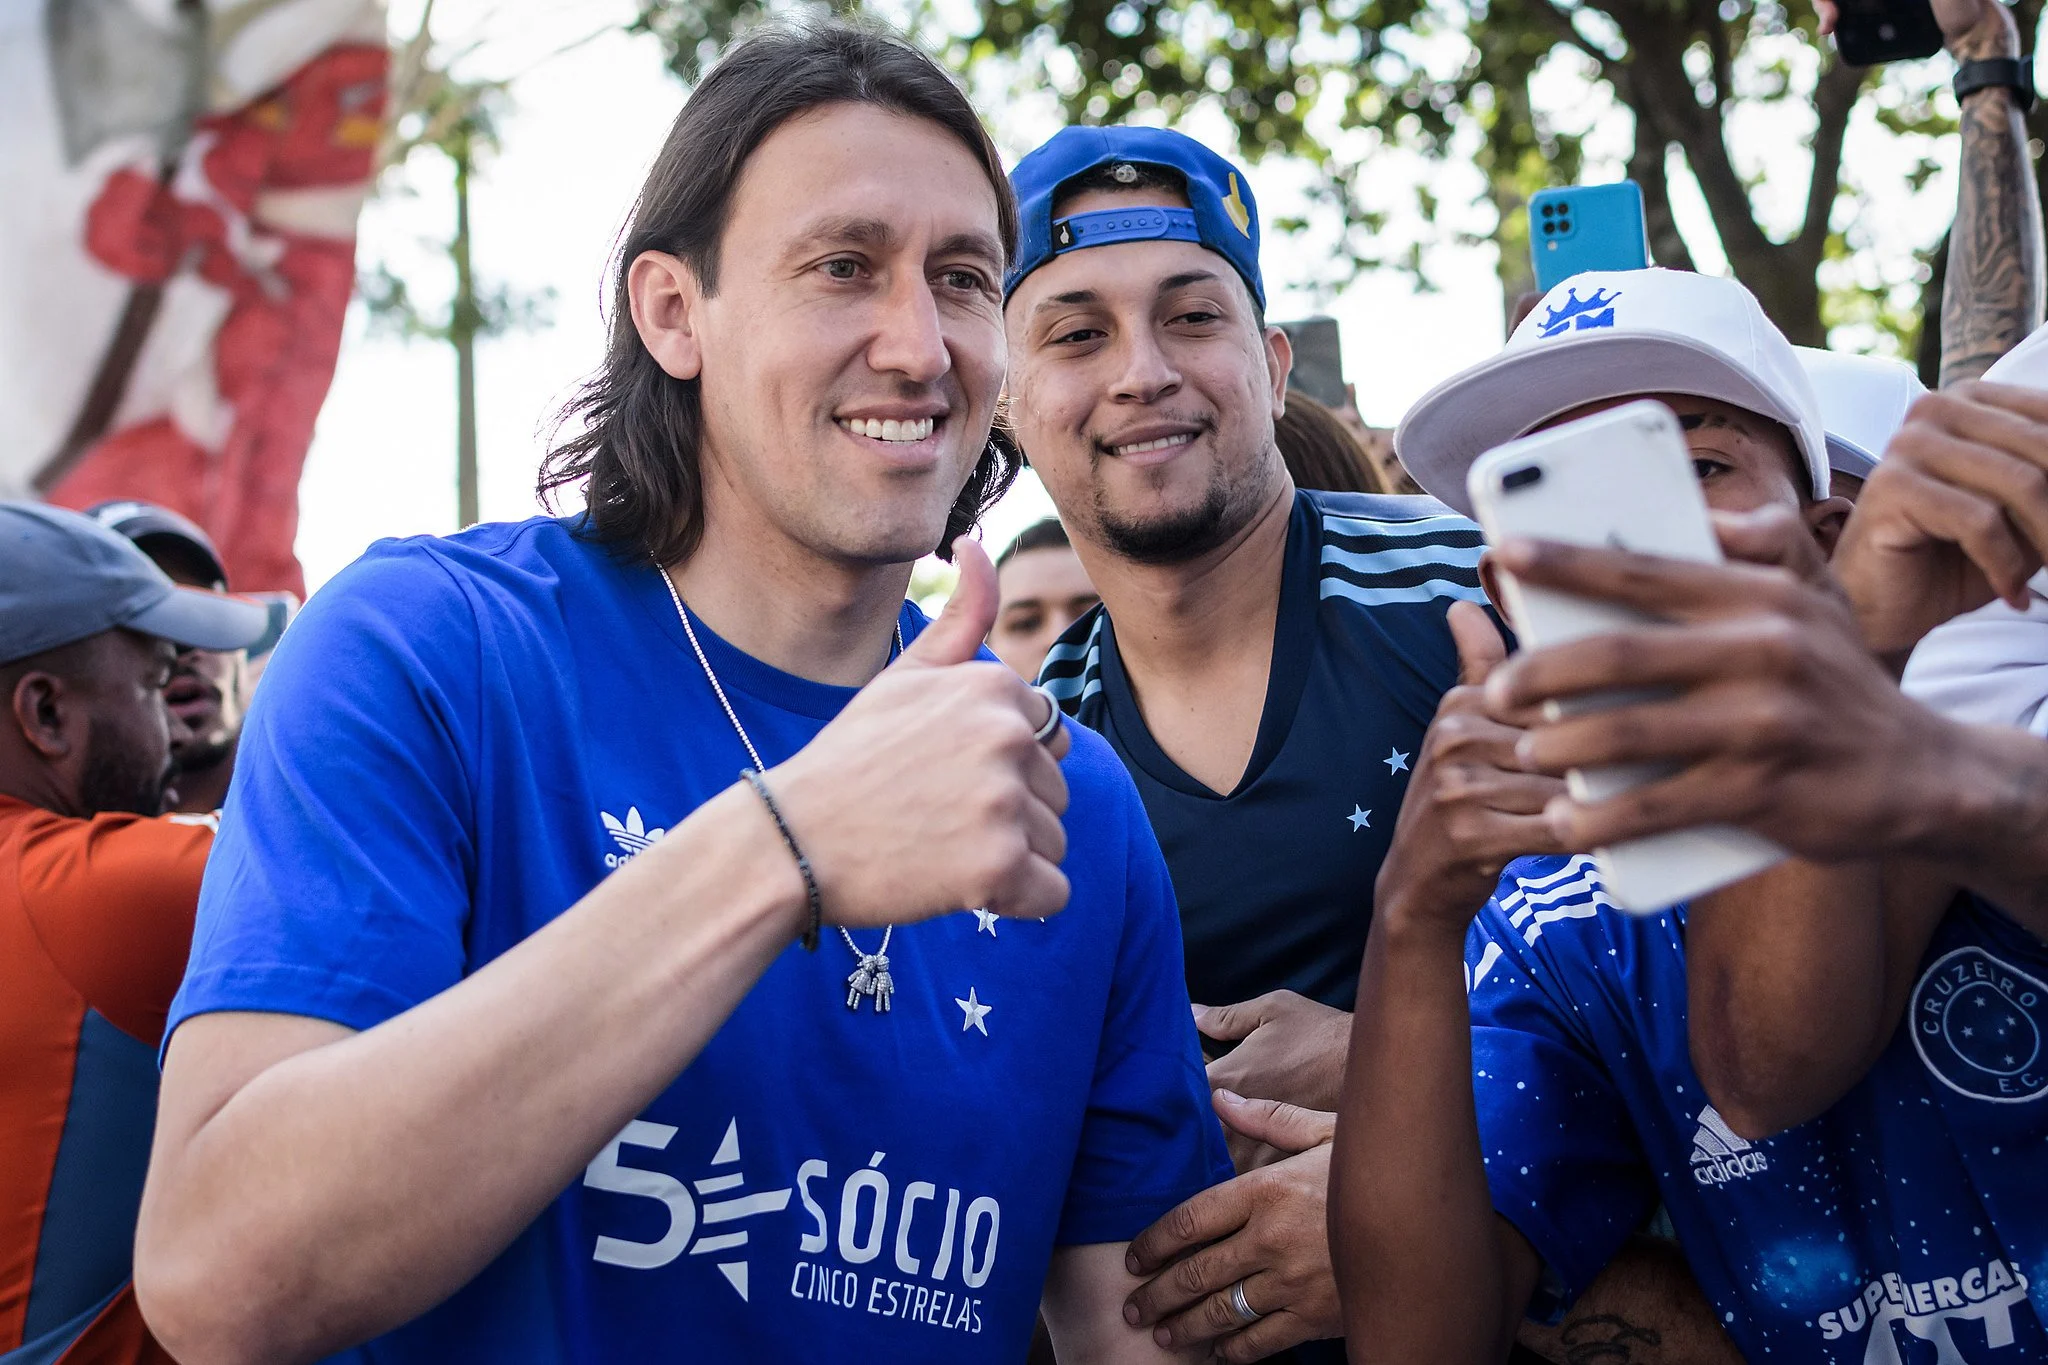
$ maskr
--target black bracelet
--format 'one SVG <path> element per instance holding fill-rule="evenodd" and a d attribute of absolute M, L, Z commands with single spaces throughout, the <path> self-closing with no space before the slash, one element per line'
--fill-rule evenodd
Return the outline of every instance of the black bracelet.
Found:
<path fill-rule="evenodd" d="M 752 769 L 742 769 L 740 776 L 748 782 L 766 807 L 795 862 L 804 884 L 808 908 L 808 923 L 799 940 L 806 951 L 815 951 L 819 943 L 822 919 L 822 906 L 820 892 L 810 863 L 799 847 L 768 787 L 760 774 Z"/>
<path fill-rule="evenodd" d="M 2022 113 L 2030 111 L 2037 102 L 2032 57 L 1976 59 L 1959 63 L 1952 84 L 1958 101 L 1979 90 L 1996 87 L 2010 89 L 2015 104 Z"/>

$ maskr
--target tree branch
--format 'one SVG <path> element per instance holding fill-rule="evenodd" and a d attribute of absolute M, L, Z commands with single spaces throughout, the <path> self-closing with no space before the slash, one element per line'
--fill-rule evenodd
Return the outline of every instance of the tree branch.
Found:
<path fill-rule="evenodd" d="M 1555 29 L 1561 38 L 1595 61 L 1599 65 L 1601 75 L 1609 77 L 1613 59 L 1578 32 L 1568 12 L 1559 8 L 1549 0 L 1532 0 L 1530 8 L 1537 17 Z"/>
<path fill-rule="evenodd" d="M 1817 268 L 1823 256 L 1834 203 L 1839 192 L 1841 159 L 1849 116 L 1861 92 L 1869 71 L 1849 66 L 1837 57 L 1831 61 L 1818 80 L 1814 100 L 1817 124 L 1812 143 L 1813 164 L 1810 172 L 1805 219 L 1795 243 L 1799 256 Z"/>

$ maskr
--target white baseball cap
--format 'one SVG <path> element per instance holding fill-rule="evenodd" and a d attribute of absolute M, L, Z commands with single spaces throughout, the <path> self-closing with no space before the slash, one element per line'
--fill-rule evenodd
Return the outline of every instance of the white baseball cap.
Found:
<path fill-rule="evenodd" d="M 1396 453 L 1423 489 L 1468 516 L 1473 512 L 1465 487 L 1466 471 L 1480 454 L 1584 404 L 1639 395 L 1671 393 L 1716 399 L 1775 420 L 1790 430 L 1806 468 L 1813 497 L 1826 497 L 1829 479 L 1825 437 L 1817 398 L 1791 344 L 1769 320 L 1749 290 L 1734 281 L 1684 271 L 1650 270 L 1581 273 L 1554 286 L 1510 336 L 1503 352 L 1438 385 L 1412 407 L 1395 434 Z"/>
<path fill-rule="evenodd" d="M 1815 348 L 1796 347 L 1797 355 L 1816 391 L 1824 426 L 1831 470 L 1858 478 L 1868 478 L 1889 442 L 1903 424 L 1909 408 L 1928 391 L 1912 367 L 1894 359 L 1832 352 Z"/>
<path fill-rule="evenodd" d="M 1982 376 L 1983 381 L 2048 390 L 2048 325 L 2037 329 L 1989 368 Z"/>

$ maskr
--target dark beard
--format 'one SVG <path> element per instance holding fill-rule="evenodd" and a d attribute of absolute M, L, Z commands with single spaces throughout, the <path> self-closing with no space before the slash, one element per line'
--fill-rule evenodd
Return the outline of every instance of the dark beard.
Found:
<path fill-rule="evenodd" d="M 177 750 L 172 757 L 175 774 L 200 773 L 210 771 L 228 759 L 234 751 L 234 744 L 231 738 L 213 742 L 189 744 Z"/>
<path fill-rule="evenodd" d="M 1174 564 L 1193 559 L 1227 540 L 1236 528 L 1226 525 L 1231 507 L 1230 493 L 1221 481 L 1211 481 L 1200 503 L 1173 517 L 1139 522 L 1122 520 L 1098 506 L 1098 523 L 1106 545 L 1121 558 L 1148 564 Z"/>
<path fill-rule="evenodd" d="M 124 813 L 153 817 L 162 813 L 169 770 L 167 763 L 150 771 L 136 755 L 118 743 L 109 743 L 104 731 L 94 730 L 89 740 L 81 783 L 81 799 L 87 814 Z"/>
<path fill-rule="evenodd" d="M 1139 563 L 1162 565 L 1185 563 L 1210 552 L 1239 534 L 1260 512 L 1264 470 L 1240 471 L 1235 482 L 1221 465 L 1214 467 L 1199 504 L 1169 517 L 1140 521 L 1119 518 L 1103 506 L 1098 487 L 1094 517 L 1105 545 L 1120 557 Z"/>

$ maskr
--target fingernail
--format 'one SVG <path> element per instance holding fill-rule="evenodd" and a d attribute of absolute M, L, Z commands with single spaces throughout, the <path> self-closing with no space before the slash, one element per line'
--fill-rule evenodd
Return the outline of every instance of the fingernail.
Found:
<path fill-rule="evenodd" d="M 1518 764 L 1525 769 L 1534 770 L 1535 765 L 1534 744 L 1533 737 L 1525 735 L 1516 742 L 1515 755 Z"/>
<path fill-rule="evenodd" d="M 1123 1317 L 1127 1324 L 1133 1327 L 1139 1326 L 1140 1320 L 1140 1313 L 1135 1304 L 1127 1302 L 1123 1309 Z"/>
<path fill-rule="evenodd" d="M 1156 1328 L 1153 1334 L 1154 1341 L 1162 1348 L 1170 1348 L 1172 1344 L 1171 1334 L 1164 1328 Z"/>
<path fill-rule="evenodd" d="M 1126 1262 L 1128 1271 L 1131 1275 L 1136 1276 L 1142 1274 L 1142 1268 L 1139 1260 L 1134 1252 L 1127 1252 Z M 1134 1315 L 1136 1311 L 1135 1307 L 1130 1307 L 1129 1312 Z M 1135 1316 L 1130 1319 L 1135 1323 Z"/>
<path fill-rule="evenodd" d="M 1215 1096 L 1223 1102 L 1230 1105 L 1237 1106 L 1242 1105 L 1246 1102 L 1242 1096 L 1233 1091 L 1226 1088 L 1219 1088 L 1214 1091 Z"/>

